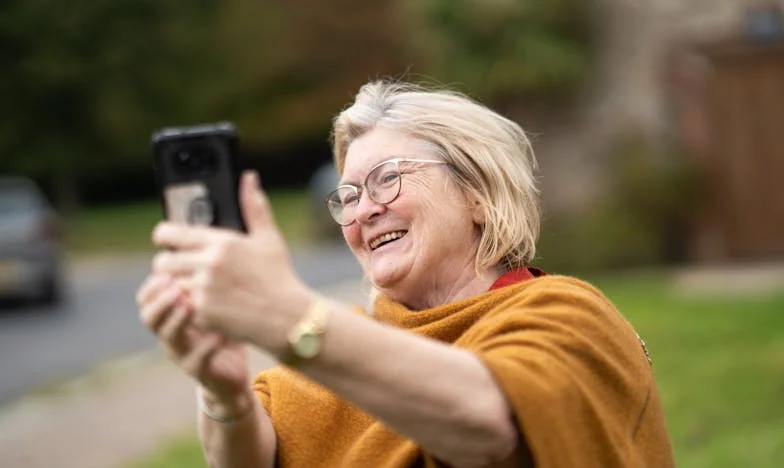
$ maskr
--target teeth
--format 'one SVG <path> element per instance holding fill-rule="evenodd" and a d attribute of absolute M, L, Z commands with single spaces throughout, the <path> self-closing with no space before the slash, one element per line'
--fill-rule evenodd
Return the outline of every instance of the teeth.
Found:
<path fill-rule="evenodd" d="M 406 231 L 396 231 L 394 232 L 386 233 L 372 240 L 370 244 L 371 249 L 375 249 L 382 244 L 389 241 L 401 238 L 406 234 Z"/>

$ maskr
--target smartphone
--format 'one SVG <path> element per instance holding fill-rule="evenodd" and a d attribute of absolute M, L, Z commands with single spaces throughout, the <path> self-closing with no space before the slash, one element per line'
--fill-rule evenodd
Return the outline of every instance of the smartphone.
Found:
<path fill-rule="evenodd" d="M 176 222 L 219 227 L 242 231 L 246 231 L 239 204 L 238 195 L 240 171 L 238 153 L 238 136 L 235 126 L 229 122 L 194 126 L 165 128 L 154 132 L 151 137 L 154 156 L 154 169 L 166 219 Z"/>

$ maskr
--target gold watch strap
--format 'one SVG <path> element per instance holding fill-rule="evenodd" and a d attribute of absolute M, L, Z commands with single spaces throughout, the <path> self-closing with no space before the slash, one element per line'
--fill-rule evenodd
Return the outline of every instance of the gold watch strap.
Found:
<path fill-rule="evenodd" d="M 323 346 L 323 334 L 325 333 L 330 311 L 330 305 L 327 299 L 319 295 L 315 295 L 311 301 L 305 315 L 286 333 L 289 346 L 288 352 L 283 361 L 287 366 L 296 367 L 306 361 L 313 359 L 320 353 Z"/>

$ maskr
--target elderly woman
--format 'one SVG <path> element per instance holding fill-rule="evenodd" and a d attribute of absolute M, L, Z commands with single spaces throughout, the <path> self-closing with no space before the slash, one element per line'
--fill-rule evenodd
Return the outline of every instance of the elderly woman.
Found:
<path fill-rule="evenodd" d="M 212 467 L 603 467 L 666 467 L 674 465 L 661 405 L 647 353 L 632 327 L 597 289 L 577 279 L 546 274 L 532 267 L 539 224 L 534 157 L 527 137 L 517 124 L 457 93 L 428 90 L 412 85 L 374 81 L 361 88 L 354 103 L 334 120 L 334 157 L 342 182 L 327 198 L 328 208 L 374 289 L 372 305 L 367 312 L 317 294 L 297 277 L 255 173 L 244 174 L 239 194 L 248 234 L 164 222 L 153 231 L 154 243 L 165 249 L 153 259 L 153 271 L 137 293 L 142 322 L 155 333 L 173 361 L 198 384 L 200 438 L 206 458 Z M 282 364 L 250 378 L 244 348 L 245 342 L 268 353 Z"/>

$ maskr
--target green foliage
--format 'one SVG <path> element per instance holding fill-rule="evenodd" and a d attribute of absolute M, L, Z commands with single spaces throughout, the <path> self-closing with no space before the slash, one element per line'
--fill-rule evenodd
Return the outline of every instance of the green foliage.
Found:
<path fill-rule="evenodd" d="M 8 113 L 0 122 L 0 153 L 4 156 L 0 169 L 15 170 L 30 174 L 54 172 L 100 171 L 125 158 L 132 157 L 148 142 L 144 131 L 153 121 L 173 116 L 171 109 L 192 110 L 192 103 L 179 80 L 198 67 L 203 57 L 197 52 L 204 44 L 203 39 L 189 31 L 177 30 L 178 23 L 201 21 L 213 12 L 209 2 L 188 2 L 180 0 L 121 2 L 101 0 L 80 4 L 78 8 L 66 3 L 49 0 L 10 0 L 4 4 L 0 20 L 0 38 L 4 51 L 0 58 L 0 94 L 5 98 L 4 109 Z M 180 74 L 177 80 L 165 79 L 175 73 Z"/>
<path fill-rule="evenodd" d="M 378 0 L 371 2 L 352 0 L 294 0 L 274 3 L 234 0 L 226 3 L 223 20 L 219 26 L 227 52 L 242 46 L 242 51 L 233 52 L 234 58 L 230 60 L 234 82 L 232 99 L 224 100 L 224 112 L 246 129 L 251 142 L 260 146 L 276 143 L 287 143 L 308 138 L 326 142 L 332 117 L 349 101 L 361 84 L 372 78 L 400 73 L 406 67 L 405 52 L 396 18 L 397 4 L 392 0 Z"/>
<path fill-rule="evenodd" d="M 249 147 L 316 138 L 325 142 L 331 118 L 363 81 L 375 74 L 395 73 L 403 67 L 394 23 L 386 19 L 393 2 L 374 3 L 347 1 L 325 3 L 312 0 L 295 0 L 290 2 L 153 0 L 125 1 L 99 0 L 75 5 L 51 0 L 7 0 L 0 9 L 0 68 L 0 93 L 4 100 L 4 115 L 0 122 L 0 171 L 19 172 L 54 183 L 62 190 L 55 195 L 76 198 L 78 185 L 99 176 L 150 166 L 149 134 L 157 127 L 232 119 L 245 131 L 243 137 Z"/>
<path fill-rule="evenodd" d="M 269 148 L 326 140 L 332 116 L 349 101 L 360 85 L 372 78 L 402 75 L 407 70 L 426 73 L 441 81 L 459 81 L 481 97 L 560 92 L 575 85 L 587 68 L 585 19 L 578 0 L 481 1 L 477 0 L 427 1 L 409 8 L 392 0 L 366 2 L 355 0 L 292 0 L 287 2 L 152 0 L 122 1 L 96 0 L 75 5 L 51 0 L 7 0 L 0 9 L 0 95 L 4 98 L 0 132 L 0 170 L 28 174 L 55 186 L 59 205 L 78 202 L 79 183 L 149 168 L 149 133 L 159 127 L 231 119 L 242 129 L 246 148 Z"/>
<path fill-rule="evenodd" d="M 590 67 L 590 34 L 588 6 L 584 0 L 429 0 L 412 2 L 411 8 L 418 20 L 414 40 L 426 57 L 424 70 L 440 81 L 462 83 L 471 92 L 487 98 L 524 95 L 553 96 L 575 90 L 583 80 Z"/>

